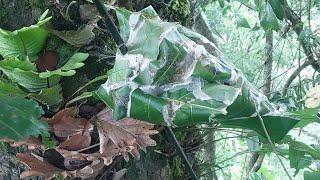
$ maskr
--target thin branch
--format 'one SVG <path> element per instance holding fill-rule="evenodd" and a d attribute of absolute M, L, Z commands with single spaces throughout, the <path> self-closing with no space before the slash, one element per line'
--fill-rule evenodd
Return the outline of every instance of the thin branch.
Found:
<path fill-rule="evenodd" d="M 279 160 L 279 161 L 285 172 L 290 180 L 292 180 L 292 179 L 288 171 L 284 165 L 284 164 L 282 160 L 279 156 L 277 151 L 275 149 L 275 145 L 274 145 L 268 132 L 267 131 L 266 127 L 264 123 L 264 121 L 260 115 L 259 111 L 258 110 L 256 111 L 257 113 L 257 115 L 263 128 L 265 134 L 270 145 L 272 149 L 272 150 L 275 154 Z M 257 109 L 257 105 L 255 103 L 256 109 Z"/>

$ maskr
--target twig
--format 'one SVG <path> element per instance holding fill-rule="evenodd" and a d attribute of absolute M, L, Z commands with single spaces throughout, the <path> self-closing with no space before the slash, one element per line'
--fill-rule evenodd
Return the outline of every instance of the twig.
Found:
<path fill-rule="evenodd" d="M 279 161 L 285 172 L 290 180 L 292 180 L 292 179 L 289 173 L 285 167 L 283 162 L 279 156 L 276 150 L 275 149 L 275 145 L 274 145 L 268 132 L 267 131 L 266 127 L 262 118 L 260 115 L 260 114 L 257 108 L 257 107 L 256 103 L 255 106 L 257 110 L 256 113 L 257 111 L 257 115 L 263 128 L 265 134 L 269 143 L 271 146 L 272 150 L 275 154 L 279 160 Z"/>

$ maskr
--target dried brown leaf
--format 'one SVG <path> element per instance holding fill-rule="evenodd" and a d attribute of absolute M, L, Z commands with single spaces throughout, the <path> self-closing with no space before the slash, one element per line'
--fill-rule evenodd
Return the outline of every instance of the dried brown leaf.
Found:
<path fill-rule="evenodd" d="M 41 149 L 43 150 L 47 147 L 41 142 L 41 140 L 35 137 L 30 137 L 24 140 L 18 141 L 13 141 L 13 143 L 9 145 L 11 145 L 11 147 L 19 147 L 25 145 L 27 146 L 29 150 Z"/>
<path fill-rule="evenodd" d="M 75 151 L 83 149 L 89 146 L 91 142 L 91 137 L 89 132 L 86 132 L 82 134 L 76 134 L 70 137 L 62 143 L 59 146 L 59 148 L 71 151 Z"/>
<path fill-rule="evenodd" d="M 83 133 L 83 131 L 88 130 L 86 129 L 92 130 L 93 126 L 87 119 L 77 117 L 79 112 L 77 107 L 71 107 L 71 108 L 67 108 L 62 110 L 55 114 L 52 118 L 47 120 L 50 130 L 57 136 L 60 141 L 64 141 L 65 140 L 70 136 L 72 136 L 76 134 Z"/>
<path fill-rule="evenodd" d="M 112 111 L 107 108 L 99 112 L 97 116 L 98 122 L 98 127 L 99 135 L 105 134 L 101 137 L 109 139 L 105 141 L 111 140 L 117 147 L 131 146 L 137 145 L 144 148 L 148 146 L 155 146 L 156 142 L 149 137 L 159 132 L 153 129 L 154 125 L 150 123 L 137 120 L 130 118 L 125 118 L 119 121 L 112 120 Z M 102 150 L 99 152 L 103 152 L 103 148 Z"/>
<path fill-rule="evenodd" d="M 95 160 L 89 165 L 81 169 L 76 171 L 75 174 L 76 177 L 81 177 L 81 179 L 93 179 L 103 170 L 104 166 L 105 166 L 103 161 L 101 160 Z"/>
<path fill-rule="evenodd" d="M 93 153 L 89 155 L 88 155 L 87 159 L 93 161 L 99 159 L 103 159 L 106 166 L 110 165 L 115 157 L 122 155 L 126 161 L 129 161 L 129 157 L 128 153 L 132 151 L 134 148 L 133 146 L 117 147 L 112 143 L 111 142 L 105 145 L 103 153 Z"/>
<path fill-rule="evenodd" d="M 20 176 L 21 179 L 32 176 L 43 176 L 47 179 L 51 179 L 56 174 L 64 175 L 63 174 L 63 170 L 60 169 L 54 166 L 43 160 L 39 159 L 34 156 L 29 154 L 17 153 L 16 156 L 19 161 L 24 164 L 28 167 L 28 171 L 24 171 Z"/>
<path fill-rule="evenodd" d="M 100 155 L 96 154 L 93 156 L 103 158 L 105 163 L 108 166 L 117 155 L 122 155 L 127 162 L 129 158 L 128 152 L 134 157 L 138 159 L 140 158 L 139 150 L 144 149 L 148 146 L 155 146 L 156 142 L 149 137 L 159 132 L 155 130 L 152 130 L 154 126 L 153 124 L 129 118 L 125 118 L 119 121 L 113 120 L 112 115 L 112 111 L 107 108 L 97 114 L 97 127 L 99 135 L 100 143 Z"/>

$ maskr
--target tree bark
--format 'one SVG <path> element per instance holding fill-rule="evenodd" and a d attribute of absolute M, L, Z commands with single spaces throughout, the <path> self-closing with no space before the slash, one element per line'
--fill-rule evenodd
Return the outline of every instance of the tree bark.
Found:
<path fill-rule="evenodd" d="M 268 98 L 270 97 L 271 89 L 272 76 L 273 60 L 272 56 L 273 48 L 273 33 L 272 31 L 268 31 L 267 33 L 266 31 L 266 47 L 265 45 L 266 53 L 266 60 L 265 60 L 263 68 L 264 68 L 264 81 L 263 83 L 264 85 L 262 89 L 263 94 L 267 96 Z"/>

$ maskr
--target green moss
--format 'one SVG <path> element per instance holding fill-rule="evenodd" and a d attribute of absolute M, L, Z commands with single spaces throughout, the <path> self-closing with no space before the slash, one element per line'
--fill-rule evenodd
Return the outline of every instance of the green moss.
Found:
<path fill-rule="evenodd" d="M 180 22 L 181 24 L 185 26 L 189 26 L 191 22 L 190 13 L 190 5 L 188 0 L 172 0 L 168 7 L 169 13 L 169 15 L 171 20 Z"/>
<path fill-rule="evenodd" d="M 0 22 L 4 20 L 2 20 L 6 15 L 6 13 L 4 8 L 2 7 L 4 6 L 0 6 Z"/>

